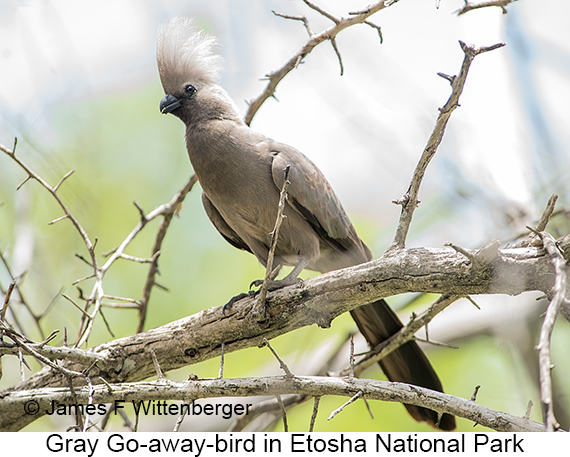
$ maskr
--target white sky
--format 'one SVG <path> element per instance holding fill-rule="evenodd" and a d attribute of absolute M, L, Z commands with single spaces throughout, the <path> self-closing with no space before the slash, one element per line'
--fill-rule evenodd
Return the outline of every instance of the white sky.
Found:
<path fill-rule="evenodd" d="M 433 1 L 403 0 L 372 18 L 383 30 L 385 44 L 380 44 L 375 31 L 364 25 L 343 31 L 336 40 L 344 59 L 345 75 L 340 78 L 337 60 L 328 42 L 321 45 L 277 88 L 278 103 L 270 99 L 254 119 L 253 128 L 301 150 L 321 167 L 351 212 L 382 213 L 393 223 L 399 210 L 389 202 L 404 193 L 413 167 L 434 124 L 438 107 L 444 104 L 449 94 L 449 84 L 436 76 L 436 72 L 457 73 L 463 56 L 456 41 L 485 45 L 512 39 L 507 48 L 478 57 L 473 64 L 459 108 L 453 115 L 442 146 L 429 170 L 422 194 L 450 198 L 466 190 L 497 212 L 506 206 L 526 209 L 533 218 L 541 211 L 542 202 L 535 203 L 533 193 L 551 179 L 537 171 L 566 173 L 568 160 L 569 120 L 570 33 L 566 22 L 570 12 L 568 0 L 550 0 L 548 9 L 540 2 L 522 0 L 511 5 L 506 16 L 496 7 L 457 17 L 451 13 L 464 2 L 443 0 L 438 10 Z M 244 0 L 82 1 L 72 0 L 13 2 L 2 0 L 0 4 L 0 142 L 10 145 L 13 135 L 32 134 L 49 139 L 50 112 L 71 102 L 134 88 L 145 81 L 158 83 L 154 58 L 156 27 L 164 18 L 174 15 L 194 15 L 219 37 L 226 64 L 222 82 L 244 112 L 244 100 L 255 97 L 264 87 L 258 78 L 283 64 L 308 38 L 302 24 L 274 17 L 270 10 L 307 15 L 315 32 L 331 23 L 309 10 L 301 1 L 277 0 L 258 2 Z M 326 1 L 326 8 L 339 15 L 366 6 L 367 2 Z M 551 154 L 562 156 L 552 163 Z M 548 144 L 559 149 L 547 152 Z M 540 118 L 548 128 L 541 130 Z"/>

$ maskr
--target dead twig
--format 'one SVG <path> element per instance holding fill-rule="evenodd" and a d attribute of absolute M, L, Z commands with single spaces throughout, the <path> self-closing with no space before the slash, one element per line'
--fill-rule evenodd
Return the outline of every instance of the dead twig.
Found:
<path fill-rule="evenodd" d="M 539 352 L 539 370 L 541 401 L 544 408 L 546 431 L 555 431 L 559 425 L 554 415 L 553 406 L 553 398 L 551 372 L 553 365 L 551 361 L 550 348 L 552 335 L 555 322 L 559 311 L 566 299 L 566 294 L 568 267 L 564 258 L 553 237 L 545 231 L 537 232 L 543 242 L 543 246 L 550 256 L 555 269 L 555 281 L 553 289 L 554 295 L 548 307 L 542 324 L 537 348 Z"/>
<path fill-rule="evenodd" d="M 279 68 L 266 75 L 267 84 L 262 93 L 248 103 L 248 109 L 244 117 L 246 124 L 250 125 L 257 112 L 266 100 L 275 96 L 275 92 L 277 87 L 287 74 L 294 70 L 313 49 L 321 43 L 327 41 L 333 41 L 338 34 L 340 32 L 346 28 L 358 24 L 365 23 L 377 30 L 382 42 L 382 35 L 379 27 L 368 21 L 370 16 L 394 3 L 393 1 L 382 0 L 376 1 L 369 6 L 364 10 L 356 12 L 349 12 L 348 18 L 338 18 L 308 0 L 303 0 L 306 5 L 332 21 L 333 25 L 317 34 L 312 32 L 301 16 L 290 16 L 282 14 L 276 14 L 284 18 L 304 21 L 306 30 L 309 34 L 309 40 L 288 61 Z M 342 62 L 336 44 L 332 44 L 341 65 L 341 75 L 343 71 Z"/>
<path fill-rule="evenodd" d="M 354 371 L 354 375 L 358 376 L 365 370 L 399 347 L 406 342 L 414 338 L 415 333 L 433 319 L 436 315 L 461 297 L 457 296 L 441 296 L 425 311 L 419 316 L 417 316 L 391 337 L 380 344 L 367 353 L 364 357 L 355 364 Z M 338 375 L 343 376 L 349 375 L 353 368 L 348 367 L 341 371 Z"/>
<path fill-rule="evenodd" d="M 266 338 L 264 338 L 264 341 L 267 346 L 278 361 L 280 365 L 280 368 L 285 372 L 287 377 L 294 377 L 294 375 L 283 360 L 280 357 L 274 349 Z"/>
<path fill-rule="evenodd" d="M 456 11 L 457 16 L 465 14 L 470 11 L 477 9 L 491 7 L 497 7 L 501 8 L 503 14 L 507 14 L 508 10 L 507 10 L 506 6 L 518 0 L 495 0 L 485 1 L 477 3 L 472 3 L 467 0 L 465 0 L 465 4 L 463 7 Z"/>
<path fill-rule="evenodd" d="M 339 408 L 335 409 L 327 418 L 327 420 L 331 420 L 332 419 L 338 414 L 347 406 L 351 404 L 363 396 L 363 391 L 359 391 L 352 397 L 346 402 L 342 404 Z"/>
<path fill-rule="evenodd" d="M 452 92 L 446 104 L 440 109 L 436 123 L 425 147 L 422 155 L 414 171 L 412 179 L 408 189 L 402 198 L 393 201 L 394 203 L 403 206 L 393 242 L 387 250 L 404 249 L 413 214 L 420 202 L 418 199 L 419 189 L 428 165 L 435 154 L 443 138 L 447 124 L 452 113 L 459 105 L 459 99 L 462 93 L 471 64 L 477 55 L 503 47 L 505 43 L 500 43 L 490 46 L 477 48 L 459 41 L 460 45 L 464 53 L 464 59 L 459 74 L 453 77 L 443 76 L 451 82 Z"/>
<path fill-rule="evenodd" d="M 290 184 L 289 178 L 290 166 L 288 165 L 284 171 L 284 182 L 280 193 L 280 197 L 278 205 L 278 210 L 274 228 L 271 234 L 271 242 L 267 260 L 265 276 L 259 292 L 258 303 L 259 313 L 262 317 L 265 313 L 265 301 L 271 280 L 273 280 L 274 273 L 273 266 L 274 257 L 279 235 L 279 231 L 285 216 L 284 213 L 288 187 Z"/>

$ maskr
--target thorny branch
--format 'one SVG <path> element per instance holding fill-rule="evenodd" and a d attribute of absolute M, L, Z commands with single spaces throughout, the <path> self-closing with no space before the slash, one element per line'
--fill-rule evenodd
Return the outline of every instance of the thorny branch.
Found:
<path fill-rule="evenodd" d="M 94 385 L 92 389 L 81 387 L 75 389 L 76 400 L 70 400 L 68 388 L 48 388 L 31 391 L 10 392 L 2 398 L 3 411 L 22 410 L 24 403 L 29 400 L 37 401 L 41 409 L 49 408 L 52 400 L 60 404 L 86 404 L 91 397 L 94 404 L 113 403 L 116 399 L 127 402 L 145 400 L 169 400 L 184 401 L 229 396 L 240 397 L 293 394 L 301 393 L 309 397 L 319 397 L 323 395 L 333 395 L 352 398 L 398 402 L 425 407 L 439 412 L 452 414 L 472 421 L 498 431 L 544 431 L 544 425 L 533 421 L 490 409 L 469 400 L 420 387 L 400 383 L 365 379 L 351 378 L 295 376 L 274 376 L 276 377 L 207 379 L 192 381 L 173 381 L 165 379 L 159 381 L 102 385 Z"/>
<path fill-rule="evenodd" d="M 414 338 L 415 333 L 427 324 L 438 314 L 461 297 L 457 296 L 441 296 L 425 311 L 419 316 L 415 317 L 405 326 L 398 332 L 370 351 L 355 364 L 353 371 L 354 376 L 358 376 L 365 370 L 402 345 L 406 342 Z M 340 372 L 340 376 L 348 376 L 351 372 L 352 368 L 346 368 Z"/>
<path fill-rule="evenodd" d="M 456 12 L 458 16 L 466 13 L 473 10 L 482 8 L 493 7 L 500 7 L 505 15 L 508 11 L 506 6 L 518 0 L 493 0 L 480 2 L 476 3 L 472 3 L 467 0 L 465 0 L 465 5 Z"/>
<path fill-rule="evenodd" d="M 273 422 L 277 419 L 277 414 L 281 411 L 281 407 L 275 399 L 262 401 L 253 405 L 248 415 L 243 416 L 234 422 L 228 431 L 241 431 L 250 423 L 257 419 L 262 415 L 266 415 L 266 422 Z M 304 375 L 313 376 L 320 376 L 329 375 L 331 371 L 331 367 L 338 354 L 342 349 L 345 342 L 343 341 L 336 347 L 331 348 L 328 357 L 319 357 L 317 364 L 312 364 L 311 369 Z M 286 409 L 302 404 L 312 397 L 301 394 L 295 394 L 284 397 L 282 402 Z M 314 404 L 309 431 L 313 431 L 317 413 L 318 413 L 319 398 L 314 398 Z"/>
<path fill-rule="evenodd" d="M 92 269 L 93 273 L 74 282 L 75 284 L 94 277 L 95 281 L 90 296 L 84 297 L 85 307 L 82 313 L 75 347 L 79 347 L 87 342 L 93 326 L 95 318 L 105 304 L 103 300 L 107 297 L 103 288 L 103 279 L 106 273 L 116 260 L 120 258 L 144 263 L 149 262 L 150 266 L 144 287 L 141 300 L 130 302 L 138 305 L 139 313 L 139 321 L 138 332 L 142 331 L 144 324 L 148 302 L 152 288 L 156 285 L 155 278 L 158 271 L 157 263 L 161 246 L 171 221 L 186 196 L 197 181 L 196 175 L 192 176 L 186 184 L 173 198 L 170 202 L 164 204 L 147 214 L 137 205 L 141 214 L 141 220 L 118 247 L 111 254 L 105 263 L 100 267 L 95 252 L 97 239 L 92 242 L 89 236 L 78 220 L 71 212 L 57 192 L 65 180 L 71 176 L 72 171 L 66 173 L 55 186 L 51 186 L 16 155 L 15 145 L 12 150 L 0 144 L 0 149 L 14 161 L 27 173 L 27 177 L 17 188 L 21 188 L 23 184 L 32 179 L 36 181 L 50 193 L 63 210 L 64 215 L 50 222 L 50 224 L 66 219 L 70 220 L 82 239 L 89 254 L 89 261 L 80 256 Z M 150 220 L 163 216 L 154 244 L 151 259 L 140 259 L 126 254 L 125 249 Z M 92 305 L 94 310 L 88 312 Z"/>
<path fill-rule="evenodd" d="M 278 69 L 266 75 L 268 82 L 265 88 L 261 94 L 249 102 L 249 106 L 244 118 L 247 125 L 250 125 L 257 112 L 266 100 L 273 96 L 277 87 L 282 80 L 286 77 L 288 73 L 295 69 L 316 46 L 325 41 L 331 41 L 333 49 L 339 60 L 342 75 L 343 71 L 342 59 L 338 50 L 335 39 L 339 32 L 352 25 L 364 23 L 377 30 L 382 42 L 382 35 L 379 27 L 369 21 L 369 17 L 396 2 L 384 0 L 376 1 L 364 10 L 356 12 L 350 12 L 348 17 L 344 18 L 338 18 L 308 0 L 304 0 L 305 4 L 314 10 L 331 20 L 334 24 L 328 28 L 317 34 L 314 34 L 309 27 L 308 20 L 302 16 L 292 16 L 276 13 L 277 15 L 290 19 L 302 21 L 309 35 L 309 39 L 307 41 L 296 54 L 291 57 L 287 62 Z"/>
<path fill-rule="evenodd" d="M 154 210 L 145 217 L 147 221 L 159 215 L 164 215 L 160 224 L 152 251 L 153 260 L 149 269 L 145 283 L 139 309 L 139 324 L 137 330 L 139 333 L 143 331 L 146 318 L 146 314 L 151 292 L 154 286 L 158 285 L 156 282 L 156 276 L 158 272 L 158 266 L 157 259 L 163 242 L 171 222 L 174 216 L 179 209 L 186 196 L 197 182 L 197 177 L 194 173 L 185 185 L 173 198 L 170 202 Z"/>
<path fill-rule="evenodd" d="M 476 56 L 482 53 L 488 52 L 504 46 L 504 42 L 490 46 L 477 48 L 459 41 L 460 45 L 464 53 L 464 59 L 458 76 L 439 75 L 450 82 L 452 88 L 452 92 L 446 104 L 441 108 L 434 128 L 421 157 L 414 171 L 412 179 L 408 189 L 402 198 L 393 202 L 402 206 L 402 210 L 394 239 L 388 250 L 401 249 L 405 247 L 407 235 L 411 224 L 413 213 L 420 202 L 418 199 L 419 189 L 428 165 L 435 154 L 443 138 L 447 124 L 452 113 L 459 105 L 459 99 L 463 90 L 470 66 Z"/>
<path fill-rule="evenodd" d="M 537 247 L 498 250 L 494 259 L 484 258 L 487 263 L 478 266 L 450 248 L 440 249 L 422 248 L 399 250 L 374 261 L 310 278 L 301 283 L 272 292 L 268 296 L 267 322 L 261 323 L 251 319 L 251 312 L 257 302 L 256 297 L 247 297 L 234 303 L 230 315 L 222 313 L 222 306 L 213 308 L 148 331 L 97 346 L 90 351 L 102 358 L 89 371 L 91 379 L 96 383 L 103 379 L 108 383 L 144 380 L 156 373 L 150 350 L 154 350 L 164 372 L 220 356 L 220 341 L 224 341 L 225 354 L 262 344 L 264 338 L 270 339 L 298 328 L 316 323 L 328 328 L 332 319 L 364 303 L 372 302 L 380 298 L 410 291 L 444 294 L 450 291 L 458 295 L 499 293 L 516 294 L 529 290 L 549 291 L 554 283 L 554 267 L 544 251 Z M 16 391 L 61 386 L 61 381 L 48 366 L 9 391 Z M 19 411 L 19 415 L 0 414 L 0 428 L 13 424 L 24 425 L 39 416 L 29 417 Z M 62 366 L 75 371 L 81 371 L 88 367 L 64 360 Z M 561 245 L 566 259 L 570 257 L 570 237 Z"/>
<path fill-rule="evenodd" d="M 4 290 L 0 284 L 0 291 L 4 296 L 4 305 L 2 311 L 2 319 L 5 318 L 9 307 L 13 292 L 17 292 L 19 301 L 25 308 L 33 319 L 36 327 L 43 338 L 44 334 L 40 324 L 40 321 L 47 311 L 49 310 L 55 299 L 51 301 L 41 314 L 36 314 L 32 309 L 21 290 L 20 285 L 23 279 L 23 275 L 20 275 L 16 278 L 13 273 L 11 268 L 4 254 L 0 250 L 0 260 L 4 266 L 11 280 L 8 290 Z M 12 318 L 16 327 L 23 332 L 24 330 L 17 317 L 16 313 L 12 313 Z"/>

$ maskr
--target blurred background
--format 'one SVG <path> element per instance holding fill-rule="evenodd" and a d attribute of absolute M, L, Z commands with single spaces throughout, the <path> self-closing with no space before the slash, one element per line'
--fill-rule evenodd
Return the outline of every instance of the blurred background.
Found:
<path fill-rule="evenodd" d="M 504 41 L 507 47 L 476 57 L 457 111 L 453 114 L 440 149 L 428 169 L 407 245 L 439 247 L 448 241 L 466 248 L 478 248 L 493 238 L 509 243 L 526 234 L 525 225 L 535 225 L 551 193 L 559 193 L 558 210 L 568 207 L 570 167 L 570 32 L 567 22 L 570 6 L 566 0 L 543 2 L 521 0 L 508 6 L 508 15 L 493 7 L 456 17 L 463 0 L 404 0 L 370 18 L 382 28 L 383 44 L 374 29 L 362 24 L 342 31 L 336 39 L 344 64 L 343 77 L 330 42 L 321 44 L 278 87 L 275 98 L 264 103 L 251 125 L 255 130 L 300 149 L 320 167 L 331 182 L 361 236 L 378 257 L 393 239 L 400 208 L 390 202 L 405 193 L 414 167 L 451 89 L 436 73 L 457 74 L 463 58 L 458 39 L 481 47 Z M 156 70 L 155 45 L 157 25 L 175 15 L 194 16 L 205 30 L 217 36 L 226 65 L 220 80 L 244 114 L 249 101 L 265 88 L 264 75 L 280 67 L 308 40 L 302 23 L 276 17 L 271 11 L 306 16 L 316 34 L 332 23 L 297 0 L 214 0 L 0 1 L 0 144 L 10 147 L 17 136 L 17 154 L 53 186 L 71 169 L 75 171 L 58 192 L 92 238 L 98 237 L 98 255 L 116 247 L 139 221 L 135 200 L 147 211 L 170 200 L 192 174 L 183 139 L 184 127 L 174 116 L 161 116 L 158 106 L 163 93 Z M 516 296 L 474 296 L 481 310 L 466 301 L 456 303 L 430 323 L 430 337 L 460 348 L 425 347 L 448 393 L 468 398 L 479 384 L 478 403 L 522 417 L 533 400 L 532 419 L 541 420 L 535 345 L 546 303 L 532 293 Z M 74 341 L 80 314 L 60 293 L 78 297 L 73 281 L 91 272 L 74 254 L 86 255 L 83 243 L 68 221 L 46 225 L 62 213 L 51 196 L 33 181 L 16 190 L 26 174 L 3 153 L 0 157 L 0 251 L 14 276 L 25 274 L 20 291 L 37 314 L 50 308 L 40 322 L 45 334 L 60 329 L 55 345 L 61 345 L 65 330 Z M 203 212 L 198 185 L 188 196 L 178 218 L 174 220 L 161 251 L 159 281 L 169 292 L 154 288 L 149 306 L 146 329 L 222 304 L 265 273 L 253 256 L 234 249 L 219 236 Z M 413 422 L 400 404 L 371 402 L 374 419 L 360 400 L 328 422 L 325 417 L 347 399 L 331 397 L 322 399 L 316 431 L 429 431 L 427 426 Z M 296 374 L 311 374 L 316 359 L 325 357 L 357 329 L 348 315 L 339 317 L 327 331 L 312 326 L 275 339 L 272 344 Z M 565 354 L 570 342 L 568 322 L 559 320 L 554 332 L 553 349 L 557 418 L 568 428 L 570 365 Z M 266 347 L 226 354 L 225 377 L 279 374 L 279 367 Z M 104 279 L 106 294 L 139 298 L 148 266 L 119 260 Z M 137 331 L 137 311 L 105 309 L 114 338 L 98 318 L 88 345 L 92 346 Z M 157 226 L 156 220 L 139 235 L 126 253 L 141 257 L 149 256 Z M 217 376 L 219 360 L 212 360 L 167 374 L 174 379 L 186 379 L 191 372 L 202 378 Z M 30 338 L 42 339 L 27 311 L 13 300 L 7 320 L 17 319 Z M 313 402 L 289 411 L 289 427 L 296 431 L 307 431 Z M 321 5 L 338 17 L 364 8 L 369 2 L 328 0 Z M 226 430 L 229 422 L 187 418 L 181 430 Z M 405 306 L 412 296 L 388 299 L 407 321 L 410 312 L 424 309 L 435 297 L 425 297 L 413 307 Z M 4 356 L 1 389 L 20 380 L 18 361 Z M 139 430 L 173 430 L 175 418 L 141 417 Z M 27 430 L 64 430 L 72 419 L 41 418 Z M 569 232 L 568 216 L 559 210 L 549 227 L 555 237 Z M 0 264 L 0 284 L 4 291 L 11 279 L 5 264 Z M 478 430 L 470 422 L 459 420 L 460 431 Z M 364 376 L 382 379 L 380 368 L 371 368 Z M 270 430 L 282 431 L 282 422 L 268 419 Z M 124 430 L 122 420 L 113 420 L 108 430 Z M 89 281 L 80 286 L 90 292 Z"/>

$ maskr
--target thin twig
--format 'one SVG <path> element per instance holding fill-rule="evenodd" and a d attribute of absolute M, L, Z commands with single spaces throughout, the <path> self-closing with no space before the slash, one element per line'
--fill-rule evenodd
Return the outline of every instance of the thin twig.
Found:
<path fill-rule="evenodd" d="M 182 189 L 174 195 L 170 202 L 163 204 L 147 214 L 139 204 L 135 202 L 136 207 L 140 215 L 140 221 L 117 248 L 113 249 L 104 265 L 100 267 L 92 294 L 87 300 L 87 304 L 92 303 L 94 296 L 99 298 L 95 303 L 95 310 L 91 313 L 87 326 L 81 332 L 75 346 L 79 346 L 86 342 L 94 322 L 94 318 L 102 306 L 101 298 L 104 294 L 101 282 L 103 277 L 116 260 L 125 256 L 124 252 L 127 247 L 146 225 L 150 221 L 162 215 L 164 217 L 158 230 L 153 248 L 149 270 L 138 307 L 139 311 L 139 322 L 137 332 L 139 333 L 143 330 L 151 291 L 154 286 L 160 286 L 156 282 L 156 276 L 158 272 L 158 256 L 164 239 L 171 222 L 185 198 L 197 181 L 197 176 L 193 174 Z M 82 328 L 85 321 L 81 321 Z"/>
<path fill-rule="evenodd" d="M 271 234 L 271 242 L 267 260 L 266 270 L 264 279 L 260 289 L 258 300 L 258 308 L 264 310 L 265 306 L 265 301 L 271 279 L 272 281 L 273 269 L 273 265 L 274 257 L 279 235 L 279 231 L 285 216 L 284 213 L 288 187 L 290 183 L 289 179 L 290 165 L 288 165 L 284 171 L 284 182 L 280 194 L 277 215 L 274 228 Z"/>
<path fill-rule="evenodd" d="M 12 293 L 16 285 L 16 280 L 12 280 L 9 285 L 5 293 L 3 306 L 0 315 L 0 321 L 4 321 L 5 320 L 5 316 L 8 309 L 9 304 Z"/>
<path fill-rule="evenodd" d="M 286 363 L 282 360 L 266 338 L 264 338 L 264 341 L 267 346 L 276 358 L 280 364 L 280 368 L 285 372 L 287 377 L 294 377 L 294 375 L 288 367 Z"/>
<path fill-rule="evenodd" d="M 374 419 L 374 415 L 370 406 L 370 404 L 368 400 L 364 397 L 363 396 L 363 400 L 364 402 L 371 419 Z"/>
<path fill-rule="evenodd" d="M 8 335 L 20 348 L 20 354 L 22 354 L 22 350 L 24 350 L 31 355 L 44 364 L 59 372 L 68 378 L 77 377 L 84 377 L 84 374 L 64 367 L 58 364 L 53 362 L 39 351 L 34 348 L 33 345 L 25 341 L 25 337 L 12 330 Z M 23 356 L 20 356 L 21 361 L 23 362 Z M 3 329 L 7 333 L 6 328 Z"/>
<path fill-rule="evenodd" d="M 314 430 L 314 426 L 315 424 L 320 402 L 321 396 L 316 396 L 318 397 L 314 397 L 313 409 L 312 411 L 309 428 L 309 432 L 312 433 Z"/>
<path fill-rule="evenodd" d="M 0 260 L 4 266 L 9 276 L 11 281 L 16 281 L 14 290 L 16 291 L 18 295 L 19 301 L 25 308 L 33 319 L 35 323 L 36 327 L 40 334 L 42 338 L 45 336 L 40 324 L 41 316 L 37 316 L 24 296 L 20 286 L 24 278 L 24 274 L 20 275 L 17 278 L 14 274 L 11 267 L 3 253 L 0 250 Z M 16 314 L 12 312 L 12 318 L 16 326 L 19 330 L 23 332 L 23 329 Z M 17 142 L 15 139 L 15 145 Z M 0 147 L 1 150 L 1 144 Z"/>
<path fill-rule="evenodd" d="M 344 70 L 343 63 L 341 55 L 337 46 L 336 40 L 335 38 L 331 38 L 330 41 L 333 48 L 338 59 L 339 64 L 340 68 L 340 73 L 341 77 L 344 73 Z"/>
<path fill-rule="evenodd" d="M 222 379 L 223 378 L 224 364 L 225 346 L 223 341 L 221 344 L 221 348 L 220 363 L 219 370 L 218 379 Z"/>
<path fill-rule="evenodd" d="M 475 402 L 479 391 L 481 387 L 480 385 L 476 385 L 472 394 L 471 399 L 472 402 Z"/>
<path fill-rule="evenodd" d="M 79 404 L 79 403 L 73 382 L 71 376 L 66 376 L 67 381 L 71 396 L 74 404 Z M 79 408 L 75 409 L 76 425 L 75 429 L 78 431 L 84 431 L 84 427 L 83 418 L 81 412 Z M 90 397 L 93 394 L 89 393 Z"/>
<path fill-rule="evenodd" d="M 42 341 L 38 343 L 38 347 L 41 348 L 45 347 L 44 346 L 55 338 L 59 332 L 59 330 L 55 329 L 57 330 L 54 330 Z"/>
<path fill-rule="evenodd" d="M 547 309 L 541 329 L 537 348 L 539 352 L 539 370 L 541 401 L 545 411 L 545 421 L 546 431 L 554 431 L 559 425 L 554 415 L 553 406 L 553 398 L 551 372 L 553 365 L 551 361 L 550 350 L 551 341 L 554 325 L 559 311 L 566 297 L 567 276 L 568 270 L 567 264 L 554 239 L 549 233 L 542 231 L 539 235 L 543 243 L 545 249 L 548 253 L 554 266 L 555 272 L 554 295 Z"/>
<path fill-rule="evenodd" d="M 396 333 L 367 353 L 354 367 L 355 376 L 359 376 L 362 372 L 399 347 L 406 342 L 414 338 L 414 334 L 434 318 L 435 316 L 461 297 L 457 296 L 441 296 L 425 311 L 410 322 Z M 351 369 L 344 369 L 338 374 L 342 376 L 347 375 Z"/>
<path fill-rule="evenodd" d="M 452 92 L 446 104 L 439 110 L 439 114 L 433 130 L 424 149 L 423 153 L 414 171 L 412 179 L 408 189 L 402 198 L 393 202 L 402 206 L 401 214 L 394 239 L 388 250 L 402 249 L 405 247 L 407 235 L 409 230 L 414 212 L 419 203 L 418 196 L 421 183 L 428 165 L 435 154 L 443 138 L 447 124 L 452 113 L 459 105 L 459 99 L 463 90 L 471 63 L 477 55 L 499 48 L 506 44 L 500 43 L 490 46 L 477 48 L 466 44 L 460 41 L 460 45 L 464 53 L 464 59 L 459 74 L 453 78 L 452 87 Z"/>
<path fill-rule="evenodd" d="M 273 10 L 272 9 L 272 13 L 277 16 L 280 17 L 287 19 L 299 21 L 303 22 L 304 25 L 309 37 L 313 36 L 313 33 L 310 27 L 308 19 L 304 16 L 296 16 L 279 13 Z"/>
<path fill-rule="evenodd" d="M 277 394 L 275 396 L 279 405 L 281 409 L 282 415 L 283 424 L 284 428 L 284 432 L 288 432 L 287 412 L 285 406 L 281 397 L 281 395 Z"/>
<path fill-rule="evenodd" d="M 327 418 L 327 420 L 331 420 L 332 419 L 338 414 L 347 406 L 351 404 L 363 396 L 363 391 L 359 391 L 352 397 L 346 402 L 342 404 L 339 408 L 335 409 Z"/>
<path fill-rule="evenodd" d="M 155 351 L 151 348 L 150 351 L 155 369 L 156 370 L 157 378 L 158 380 L 162 380 L 164 379 L 164 375 L 162 371 L 158 360 Z"/>
<path fill-rule="evenodd" d="M 330 13 L 329 13 L 322 8 L 308 0 L 303 0 L 304 3 L 311 8 L 332 21 L 336 24 L 337 24 L 341 21 L 340 20 Z"/>
<path fill-rule="evenodd" d="M 349 364 L 350 368 L 349 377 L 353 378 L 355 374 L 354 365 L 355 367 L 354 356 L 354 335 L 351 335 L 350 342 L 350 347 Z"/>
<path fill-rule="evenodd" d="M 468 295 L 469 296 L 463 297 L 465 298 L 471 303 L 479 310 L 481 310 L 481 307 L 475 301 L 472 297 Z"/>
<path fill-rule="evenodd" d="M 89 319 L 92 317 L 82 308 L 70 297 L 67 294 L 63 293 L 62 292 L 62 297 L 71 303 L 83 314 Z"/>
<path fill-rule="evenodd" d="M 267 400 L 254 404 L 247 415 L 243 415 L 241 418 L 234 422 L 228 431 L 232 432 L 237 431 L 241 431 L 250 423 L 262 414 L 270 414 L 275 415 L 275 411 L 281 409 L 276 400 Z M 311 375 L 325 375 L 329 370 L 331 366 L 335 361 L 340 350 L 345 345 L 345 341 L 338 343 L 338 347 L 332 348 L 329 352 L 330 356 L 326 358 L 319 357 L 320 364 L 312 364 L 311 371 Z M 287 409 L 301 404 L 311 398 L 319 397 L 319 395 L 311 396 L 301 394 L 297 395 L 289 395 L 282 401 Z"/>
<path fill-rule="evenodd" d="M 26 380 L 25 376 L 24 365 L 25 364 L 22 351 L 22 350 L 21 346 L 18 351 L 19 360 L 20 370 L 20 374 L 21 380 L 22 382 Z"/>
<path fill-rule="evenodd" d="M 546 207 L 535 229 L 540 232 L 545 230 L 548 223 L 553 213 L 558 199 L 558 195 L 554 194 L 549 198 Z"/>
<path fill-rule="evenodd" d="M 531 400 L 529 400 L 525 414 L 523 417 L 524 419 L 529 420 L 530 418 L 531 411 L 533 406 L 533 401 Z"/>
<path fill-rule="evenodd" d="M 456 251 L 464 256 L 473 264 L 475 263 L 475 255 L 465 249 L 450 242 L 446 242 L 445 244 L 444 242 L 444 246 L 450 247 Z"/>
<path fill-rule="evenodd" d="M 145 220 L 150 220 L 159 214 L 164 217 L 160 224 L 152 251 L 152 260 L 147 275 L 140 302 L 139 313 L 139 321 L 137 333 L 143 332 L 148 305 L 153 287 L 158 287 L 168 290 L 156 282 L 156 276 L 158 273 L 158 257 L 167 232 L 174 217 L 177 213 L 187 195 L 192 189 L 197 182 L 197 176 L 193 174 L 182 189 L 174 195 L 170 202 L 158 208 L 145 216 Z M 121 245 L 117 250 L 120 252 Z"/>
<path fill-rule="evenodd" d="M 187 413 L 191 405 L 193 404 L 194 400 L 191 401 L 186 401 L 185 400 L 184 405 L 188 405 L 188 408 L 183 408 L 182 414 L 178 417 L 174 427 L 173 432 L 178 432 L 181 426 L 187 415 Z"/>
<path fill-rule="evenodd" d="M 71 212 L 65 203 L 58 194 L 58 189 L 61 185 L 72 173 L 72 171 L 67 173 L 59 182 L 56 186 L 51 186 L 40 176 L 35 172 L 15 154 L 15 148 L 11 151 L 0 143 L 0 150 L 7 154 L 21 168 L 26 172 L 29 178 L 35 180 L 50 193 L 64 212 L 63 216 L 50 222 L 52 224 L 63 219 L 69 219 L 72 224 L 80 236 L 89 254 L 90 262 L 88 262 L 94 270 L 94 275 L 97 279 L 93 294 L 89 303 L 95 303 L 97 312 L 102 293 L 102 288 L 101 284 L 102 278 L 95 253 L 95 249 L 96 241 L 92 242 L 89 236 L 79 221 Z M 82 316 L 81 320 L 82 324 L 86 317 Z M 92 323 L 93 319 L 88 322 Z"/>
<path fill-rule="evenodd" d="M 156 251 L 153 256 L 149 258 L 145 258 L 133 256 L 126 254 L 121 254 L 120 258 L 138 263 L 151 263 L 155 261 L 158 257 L 160 255 L 160 251 Z"/>
<path fill-rule="evenodd" d="M 129 297 L 124 297 L 109 295 L 105 294 L 102 298 L 109 300 L 114 300 L 122 302 L 133 304 L 138 306 L 136 307 L 140 306 L 140 301 Z"/>
<path fill-rule="evenodd" d="M 70 170 L 69 172 L 64 175 L 58 183 L 53 188 L 54 192 L 56 192 L 66 179 L 71 176 L 74 172 L 74 170 Z"/>
<path fill-rule="evenodd" d="M 305 57 L 312 52 L 313 49 L 321 43 L 335 38 L 339 32 L 353 25 L 366 22 L 371 15 L 389 6 L 393 3 L 385 0 L 378 0 L 362 11 L 350 13 L 348 18 L 337 18 L 311 2 L 307 0 L 304 0 L 305 4 L 329 19 L 335 23 L 331 26 L 317 34 L 311 32 L 308 40 L 295 55 L 294 55 L 285 63 L 281 67 L 267 75 L 267 84 L 262 93 L 248 103 L 248 109 L 244 117 L 245 123 L 249 126 L 257 112 L 266 100 L 274 96 L 277 87 L 287 74 L 294 70 Z M 372 26 L 370 22 L 368 25 Z"/>
<path fill-rule="evenodd" d="M 451 349 L 459 349 L 459 346 L 437 341 L 435 341 L 432 339 L 428 340 L 416 336 L 413 338 L 417 341 L 438 347 L 443 347 Z"/>
<path fill-rule="evenodd" d="M 508 11 L 506 6 L 513 2 L 518 0 L 495 0 L 485 1 L 478 3 L 472 3 L 467 0 L 465 0 L 465 4 L 463 7 L 456 11 L 457 16 L 462 15 L 470 11 L 477 9 L 491 7 L 500 7 L 505 15 Z"/>
<path fill-rule="evenodd" d="M 383 42 L 383 37 L 381 29 L 381 27 L 369 21 L 364 21 L 364 25 L 365 24 L 376 30 L 378 34 L 380 40 L 380 44 L 384 43 Z"/>

